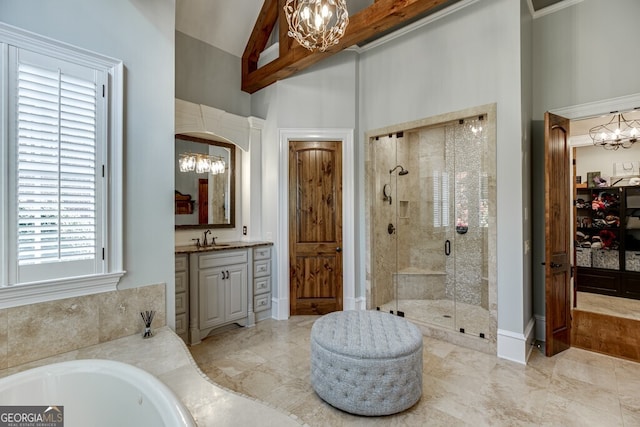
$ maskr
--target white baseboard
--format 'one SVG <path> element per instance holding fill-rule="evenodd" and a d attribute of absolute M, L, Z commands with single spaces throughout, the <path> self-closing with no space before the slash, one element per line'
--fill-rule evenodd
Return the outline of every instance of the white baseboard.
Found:
<path fill-rule="evenodd" d="M 345 307 L 345 310 L 349 309 L 358 310 L 365 310 L 366 308 L 366 298 L 364 297 L 358 297 L 353 300 L 353 308 L 349 308 Z"/>
<path fill-rule="evenodd" d="M 272 300 L 272 317 L 276 320 L 287 320 L 289 317 L 289 299 L 279 299 L 274 297 Z"/>
<path fill-rule="evenodd" d="M 535 318 L 531 318 L 525 329 L 524 333 L 517 333 L 510 331 L 498 329 L 497 342 L 497 349 L 498 357 L 513 361 L 522 364 L 526 364 L 533 347 L 533 342 L 534 338 L 533 334 L 535 323 Z"/>
<path fill-rule="evenodd" d="M 285 320 L 289 318 L 289 299 L 279 299 L 274 297 L 272 300 L 272 318 L 276 320 Z M 343 306 L 343 310 L 366 310 L 366 298 L 362 297 L 354 298 L 344 298 Z"/>

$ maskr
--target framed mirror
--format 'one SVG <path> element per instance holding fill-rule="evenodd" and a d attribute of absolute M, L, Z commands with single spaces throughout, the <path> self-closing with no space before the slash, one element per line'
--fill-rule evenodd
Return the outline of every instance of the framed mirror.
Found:
<path fill-rule="evenodd" d="M 182 134 L 177 134 L 175 138 L 175 228 L 180 229 L 211 228 L 235 228 L 235 158 L 236 150 L 235 145 L 194 136 Z"/>

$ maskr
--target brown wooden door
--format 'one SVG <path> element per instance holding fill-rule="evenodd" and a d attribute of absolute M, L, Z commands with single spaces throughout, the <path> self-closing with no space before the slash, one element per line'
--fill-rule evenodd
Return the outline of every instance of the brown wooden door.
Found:
<path fill-rule="evenodd" d="M 198 204 L 199 224 L 207 224 L 210 222 L 208 216 L 208 179 L 198 179 Z"/>
<path fill-rule="evenodd" d="M 545 279 L 546 355 L 551 356 L 565 350 L 570 347 L 571 313 L 570 308 L 571 290 L 570 275 L 571 269 L 569 253 L 570 249 L 570 203 L 571 199 L 569 173 L 570 168 L 568 140 L 569 136 L 569 119 L 554 115 L 547 112 L 545 116 Z"/>
<path fill-rule="evenodd" d="M 289 250 L 290 272 L 290 315 L 313 314 L 322 314 L 342 310 L 343 305 L 342 264 L 342 167 L 341 141 L 290 141 L 289 146 Z"/>

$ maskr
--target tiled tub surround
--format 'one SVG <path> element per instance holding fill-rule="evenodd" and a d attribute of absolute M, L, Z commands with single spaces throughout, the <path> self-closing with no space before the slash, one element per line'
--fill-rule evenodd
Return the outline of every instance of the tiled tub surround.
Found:
<path fill-rule="evenodd" d="M 222 388 L 211 382 L 207 376 L 198 368 L 182 340 L 166 326 L 156 330 L 152 339 L 143 339 L 138 334 L 90 346 L 0 371 L 0 377 L 40 366 L 71 360 L 88 359 L 105 359 L 126 363 L 142 369 L 156 377 L 171 389 L 187 408 L 199 426 L 242 426 L 289 427 L 302 425 L 299 420 L 272 407 L 253 399 Z"/>
<path fill-rule="evenodd" d="M 125 336 L 141 334 L 144 329 L 144 325 L 140 316 L 141 311 L 152 310 L 156 312 L 152 325 L 152 330 L 166 325 L 165 298 L 165 284 L 153 285 L 72 298 L 4 309 L 0 310 L 0 369 L 9 368 L 58 354 L 76 350 L 89 346 L 114 340 Z"/>

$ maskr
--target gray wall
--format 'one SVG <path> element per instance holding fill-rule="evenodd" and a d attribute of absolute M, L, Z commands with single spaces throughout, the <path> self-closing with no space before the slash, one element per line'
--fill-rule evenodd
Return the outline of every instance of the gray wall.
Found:
<path fill-rule="evenodd" d="M 191 37 L 176 30 L 175 35 L 176 44 L 175 49 L 175 72 L 177 76 L 175 86 L 175 97 L 192 103 L 208 105 L 241 116 L 251 116 L 251 95 L 241 91 L 241 59 L 218 48 Z"/>
<path fill-rule="evenodd" d="M 544 259 L 544 186 L 537 185 L 544 177 L 544 126 L 542 122 L 546 111 L 640 93 L 640 79 L 637 74 L 640 67 L 640 45 L 636 34 L 637 20 L 640 15 L 640 2 L 636 0 L 585 0 L 577 4 L 533 21 L 533 114 L 532 155 L 535 160 L 532 167 L 534 214 L 534 256 L 533 261 L 534 293 L 534 312 L 536 316 L 544 316 L 544 269 L 540 264 Z"/>
<path fill-rule="evenodd" d="M 457 12 L 391 42 L 362 54 L 360 60 L 360 127 L 364 131 L 490 103 L 497 103 L 497 204 L 498 324 L 498 328 L 522 334 L 529 319 L 525 317 L 525 308 L 532 307 L 531 294 L 526 292 L 530 278 L 524 271 L 529 256 L 523 253 L 523 208 L 529 204 L 523 191 L 522 135 L 520 2 L 509 0 L 485 0 L 473 4 Z M 359 134 L 358 169 L 362 170 L 364 140 Z M 359 240 L 360 254 L 364 254 L 364 241 Z M 364 192 L 363 186 L 359 185 L 359 194 Z M 361 255 L 360 263 L 366 262 Z"/>
<path fill-rule="evenodd" d="M 636 0 L 585 0 L 572 6 L 534 20 L 533 29 L 534 38 L 533 51 L 533 119 L 543 120 L 545 111 L 570 106 L 617 97 L 640 92 L 640 79 L 637 72 L 640 67 L 640 45 L 637 34 L 637 22 L 640 15 L 640 2 Z"/>
<path fill-rule="evenodd" d="M 1 0 L 0 5 L 0 21 L 83 48 L 122 60 L 125 66 L 124 145 L 124 268 L 128 273 L 122 278 L 119 288 L 131 288 L 158 283 L 167 283 L 167 323 L 174 325 L 174 282 L 173 211 L 174 173 L 166 173 L 173 170 L 174 140 L 174 54 L 175 0 L 155 0 L 151 2 L 140 0 L 65 0 L 38 2 L 15 0 Z"/>
<path fill-rule="evenodd" d="M 523 321 L 526 326 L 533 317 L 533 302 L 531 298 L 533 292 L 532 269 L 532 221 L 531 166 L 531 130 L 530 126 L 532 114 L 532 18 L 527 5 L 527 0 L 521 0 L 520 7 L 521 26 L 520 30 L 521 38 L 521 92 L 522 158 L 522 197 L 524 210 L 522 219 L 524 252 L 523 275 L 524 279 L 523 286 Z"/>
<path fill-rule="evenodd" d="M 288 191 L 288 188 L 279 189 L 279 174 L 288 174 L 288 170 L 280 170 L 278 166 L 280 153 L 278 130 L 290 128 L 303 129 L 318 129 L 339 128 L 354 129 L 354 135 L 357 135 L 356 105 L 357 95 L 357 55 L 353 52 L 342 52 L 325 60 L 308 70 L 274 84 L 253 94 L 251 101 L 253 115 L 266 119 L 262 135 L 263 164 L 262 199 L 262 226 L 264 236 L 274 236 L 276 258 L 288 257 L 288 244 L 277 240 L 279 215 L 287 216 L 288 212 L 280 212 L 278 202 L 281 191 Z M 282 298 L 277 289 L 279 285 L 273 285 L 274 298 Z M 356 297 L 364 296 L 364 290 L 356 287 Z M 356 284 L 364 281 L 356 277 Z M 348 168 L 355 165 L 344 165 Z"/>

